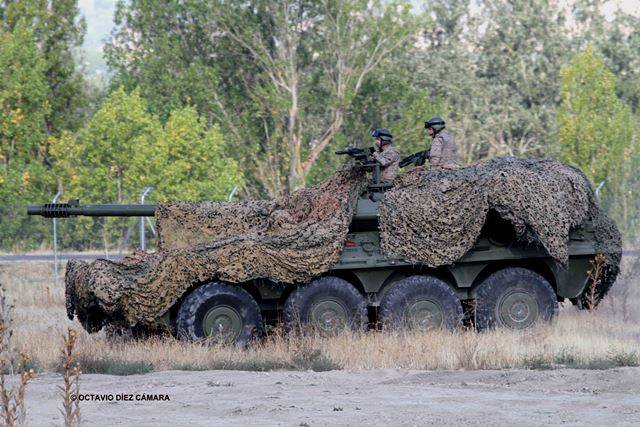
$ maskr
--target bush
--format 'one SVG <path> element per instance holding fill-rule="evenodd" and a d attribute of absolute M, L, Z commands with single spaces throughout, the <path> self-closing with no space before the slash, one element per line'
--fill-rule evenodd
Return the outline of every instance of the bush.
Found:
<path fill-rule="evenodd" d="M 95 358 L 84 356 L 81 354 L 75 359 L 80 365 L 83 373 L 91 373 L 123 376 L 128 375 L 145 374 L 153 371 L 155 367 L 151 363 L 140 361 L 128 361 L 112 358 Z"/>
<path fill-rule="evenodd" d="M 536 355 L 534 356 L 528 357 L 523 360 L 523 366 L 528 369 L 541 370 L 545 370 L 552 369 L 552 366 L 549 360 L 543 355 Z"/>
<path fill-rule="evenodd" d="M 301 370 L 311 370 L 317 372 L 322 372 L 342 369 L 342 367 L 326 356 L 318 349 L 314 349 L 308 352 L 297 354 L 292 361 L 295 368 Z"/>

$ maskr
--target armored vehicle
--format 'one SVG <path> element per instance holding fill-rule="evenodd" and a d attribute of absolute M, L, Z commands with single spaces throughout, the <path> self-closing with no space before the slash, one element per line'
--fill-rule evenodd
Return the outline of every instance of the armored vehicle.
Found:
<path fill-rule="evenodd" d="M 352 149 L 337 153 L 350 155 L 354 167 L 368 171 L 373 178 L 357 200 L 340 259 L 325 273 L 305 283 L 295 285 L 279 283 L 265 277 L 242 283 L 223 282 L 214 277 L 190 289 L 155 321 L 179 336 L 188 339 L 208 338 L 243 344 L 253 337 L 264 333 L 264 325 L 282 321 L 290 328 L 307 324 L 324 334 L 333 334 L 345 328 L 357 330 L 376 327 L 426 330 L 436 328 L 454 329 L 466 322 L 480 329 L 499 327 L 525 329 L 539 322 L 551 321 L 558 314 L 558 302 L 568 300 L 579 307 L 584 307 L 592 278 L 588 272 L 597 253 L 593 224 L 589 221 L 571 229 L 567 245 L 568 263 L 563 267 L 540 246 L 523 244 L 517 240 L 513 225 L 493 210 L 488 213 L 480 234 L 470 250 L 454 263 L 435 267 L 387 256 L 382 252 L 379 222 L 379 206 L 391 184 L 379 180 L 379 167 L 367 150 Z M 90 216 L 154 216 L 156 205 L 81 205 L 76 201 L 65 203 L 28 206 L 28 214 L 59 218 L 79 215 Z M 599 292 L 602 296 L 615 278 L 614 276 L 600 279 Z"/>

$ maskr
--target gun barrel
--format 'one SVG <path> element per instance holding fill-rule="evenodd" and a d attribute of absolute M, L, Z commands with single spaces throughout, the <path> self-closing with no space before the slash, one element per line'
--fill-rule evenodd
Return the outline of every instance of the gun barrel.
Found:
<path fill-rule="evenodd" d="M 156 204 L 133 204 L 127 205 L 113 204 L 81 205 L 66 203 L 49 203 L 41 205 L 31 205 L 27 207 L 27 215 L 38 215 L 49 218 L 65 218 L 71 216 L 104 216 L 131 217 L 154 216 Z"/>

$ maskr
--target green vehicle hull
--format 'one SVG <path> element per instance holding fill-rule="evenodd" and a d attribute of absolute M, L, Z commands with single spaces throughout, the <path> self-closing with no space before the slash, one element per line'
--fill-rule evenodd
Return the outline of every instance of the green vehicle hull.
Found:
<path fill-rule="evenodd" d="M 324 276 L 338 277 L 353 285 L 365 297 L 370 313 L 374 313 L 369 319 L 376 321 L 375 312 L 385 293 L 394 284 L 410 276 L 421 275 L 437 277 L 448 285 L 460 301 L 470 303 L 475 299 L 474 291 L 481 282 L 493 273 L 504 269 L 518 267 L 533 271 L 546 279 L 553 288 L 558 301 L 569 299 L 576 305 L 590 282 L 587 273 L 596 254 L 593 228 L 589 222 L 571 231 L 568 247 L 569 259 L 567 269 L 560 266 L 542 248 L 520 245 L 503 232 L 497 237 L 491 227 L 487 227 L 473 247 L 455 264 L 435 268 L 387 257 L 381 252 L 380 235 L 377 224 L 377 211 L 379 203 L 371 200 L 366 192 L 358 201 L 349 234 L 339 260 Z M 289 284 L 277 283 L 267 279 L 258 279 L 253 281 L 237 284 L 249 292 L 257 302 L 266 322 L 275 323 L 280 319 L 287 300 L 295 288 Z M 156 320 L 174 330 L 180 301 Z M 504 221 L 493 225 L 498 228 L 505 227 Z"/>

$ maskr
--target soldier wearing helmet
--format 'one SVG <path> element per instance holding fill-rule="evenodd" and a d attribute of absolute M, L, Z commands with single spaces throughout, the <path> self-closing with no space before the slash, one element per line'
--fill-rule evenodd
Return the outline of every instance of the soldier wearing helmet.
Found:
<path fill-rule="evenodd" d="M 432 140 L 430 152 L 430 163 L 431 167 L 435 167 L 447 169 L 455 169 L 459 167 L 457 160 L 457 149 L 454 137 L 445 128 L 445 122 L 440 116 L 435 116 L 425 121 L 425 126 Z"/>
<path fill-rule="evenodd" d="M 389 130 L 385 128 L 372 131 L 372 137 L 375 138 L 375 146 L 376 150 L 372 153 L 374 158 L 381 166 L 380 178 L 384 181 L 393 181 L 397 175 L 399 170 L 400 156 L 399 152 L 395 148 L 391 146 L 393 140 L 393 136 Z"/>

